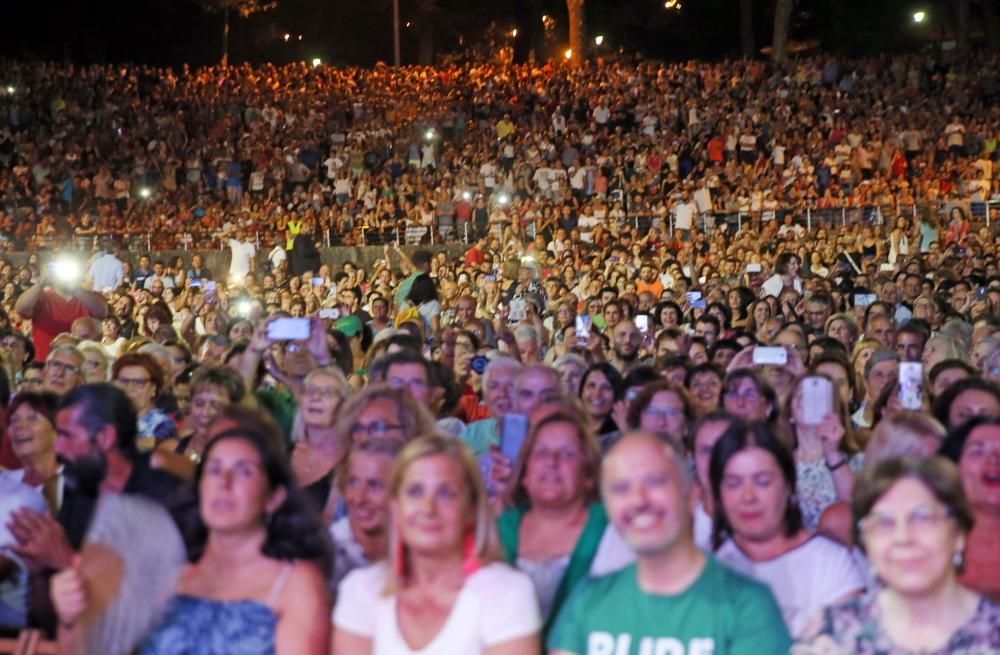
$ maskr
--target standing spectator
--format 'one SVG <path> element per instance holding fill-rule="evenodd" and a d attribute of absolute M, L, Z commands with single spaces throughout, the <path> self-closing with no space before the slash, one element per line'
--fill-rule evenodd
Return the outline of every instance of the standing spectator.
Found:
<path fill-rule="evenodd" d="M 19 296 L 15 305 L 15 311 L 26 319 L 32 320 L 32 336 L 36 359 L 40 361 L 46 360 L 51 342 L 59 333 L 69 332 L 76 318 L 88 316 L 102 319 L 107 315 L 108 307 L 103 295 L 82 289 L 79 285 L 79 280 L 64 277 L 54 278 L 50 267 L 46 267 L 37 282 Z"/>

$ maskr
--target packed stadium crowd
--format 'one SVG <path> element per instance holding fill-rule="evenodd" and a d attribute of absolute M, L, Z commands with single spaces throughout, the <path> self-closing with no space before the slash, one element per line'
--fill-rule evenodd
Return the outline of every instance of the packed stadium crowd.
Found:
<path fill-rule="evenodd" d="M 0 462 L 0 630 L 42 630 L 68 653 L 219 654 L 630 655 L 1000 653 L 1000 277 L 991 201 L 997 194 L 996 58 L 977 54 L 963 60 L 914 55 L 853 61 L 805 58 L 780 69 L 764 63 L 589 63 L 582 67 L 473 65 L 371 70 L 300 66 L 183 70 L 6 63 L 0 120 L 0 228 L 11 249 L 34 251 L 23 265 L 0 261 L 0 403 L 5 405 Z M 122 499 L 146 499 L 129 541 L 110 537 Z M 374 264 L 330 259 L 323 245 L 378 245 Z M 228 248 L 228 267 L 208 267 L 201 252 L 165 257 L 158 248 Z M 181 536 L 185 562 L 171 571 L 163 525 Z M 145 593 L 129 597 L 131 569 L 108 560 L 141 561 Z M 161 577 L 170 589 L 160 604 L 153 590 Z M 95 633 L 119 640 L 95 651 Z M 436 246 L 465 242 L 461 257 Z"/>

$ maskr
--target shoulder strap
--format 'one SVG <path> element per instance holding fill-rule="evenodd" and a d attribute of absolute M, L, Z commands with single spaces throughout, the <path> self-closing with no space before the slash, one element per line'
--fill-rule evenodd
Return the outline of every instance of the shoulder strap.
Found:
<path fill-rule="evenodd" d="M 607 514 L 603 504 L 595 503 L 590 508 L 587 522 L 571 555 L 569 563 L 557 590 L 553 601 L 551 615 L 547 618 L 544 630 L 546 634 L 551 627 L 554 619 L 571 592 L 581 580 L 587 577 L 608 524 Z"/>
<path fill-rule="evenodd" d="M 271 589 L 268 595 L 266 603 L 269 606 L 273 606 L 283 589 L 293 569 L 294 563 L 288 562 L 283 567 L 276 577 Z"/>
<path fill-rule="evenodd" d="M 518 507 L 512 507 L 501 513 L 497 520 L 498 535 L 502 549 L 502 554 L 506 562 L 516 567 L 516 560 L 517 562 L 520 524 L 525 514 L 525 509 Z"/>

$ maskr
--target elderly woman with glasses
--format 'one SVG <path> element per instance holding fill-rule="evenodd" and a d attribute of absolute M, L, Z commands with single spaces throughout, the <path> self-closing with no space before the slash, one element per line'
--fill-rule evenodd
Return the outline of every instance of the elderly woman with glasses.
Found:
<path fill-rule="evenodd" d="M 882 584 L 865 595 L 828 608 L 805 630 L 799 643 L 791 651 L 796 655 L 827 653 L 1000 653 L 1000 606 L 958 583 L 974 521 L 956 465 L 942 458 L 911 459 L 887 459 L 862 472 L 854 490 L 853 503 L 855 540 L 861 545 Z"/>
<path fill-rule="evenodd" d="M 129 396 L 136 408 L 139 419 L 138 423 L 137 444 L 140 452 L 150 451 L 163 442 L 177 437 L 177 427 L 175 422 L 162 410 L 155 406 L 155 401 L 165 384 L 163 372 L 153 356 L 142 353 L 129 353 L 117 359 L 112 369 L 112 380 Z"/>
<path fill-rule="evenodd" d="M 345 456 L 349 446 L 349 437 L 343 437 L 336 431 L 337 412 L 348 395 L 349 385 L 340 370 L 332 368 L 313 369 L 304 379 L 303 388 L 292 430 L 293 447 L 291 455 L 291 467 L 297 481 L 307 496 L 313 499 L 320 508 L 325 503 L 331 490 L 333 472 Z"/>

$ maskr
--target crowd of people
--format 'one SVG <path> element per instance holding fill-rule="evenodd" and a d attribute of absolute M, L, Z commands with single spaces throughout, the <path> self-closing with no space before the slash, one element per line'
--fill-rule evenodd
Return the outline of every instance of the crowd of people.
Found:
<path fill-rule="evenodd" d="M 91 239 L 81 258 L 36 251 L 22 267 L 0 262 L 0 400 L 5 406 L 0 461 L 0 627 L 41 629 L 78 654 L 106 594 L 97 593 L 88 534 L 104 497 L 145 497 L 169 511 L 188 551 L 170 599 L 132 650 L 148 655 L 192 653 L 580 655 L 846 653 L 994 653 L 1000 650 L 1000 276 L 989 202 L 997 186 L 995 67 L 987 54 L 961 61 L 912 56 L 849 62 L 806 59 L 781 70 L 756 62 L 515 67 L 482 65 L 434 69 L 235 68 L 188 71 L 13 64 L 3 100 L 11 128 L 0 137 L 1 226 L 10 242 L 43 250 L 57 239 Z M 228 270 L 209 270 L 200 254 L 162 259 L 154 249 L 185 233 L 223 240 L 231 252 Z M 320 248 L 329 229 L 340 243 L 380 243 L 375 264 L 324 262 Z M 812 206 L 880 207 L 813 223 Z M 461 258 L 420 244 L 469 239 Z M 111 238 L 150 231 L 150 242 L 137 250 Z M 746 220 L 713 220 L 734 207 Z"/>
<path fill-rule="evenodd" d="M 1000 131 L 993 106 L 998 88 L 994 53 L 956 59 L 916 55 L 848 61 L 816 57 L 777 67 L 761 62 L 664 64 L 626 59 L 571 68 L 554 65 L 454 64 L 440 68 L 366 69 L 297 65 L 168 70 L 125 66 L 80 67 L 4 61 L 0 93 L 0 229 L 8 248 L 20 250 L 72 243 L 88 247 L 98 234 L 127 235 L 149 250 L 216 248 L 242 226 L 258 239 L 280 234 L 291 240 L 302 231 L 329 245 L 471 241 L 487 232 L 574 237 L 601 246 L 625 224 L 661 233 L 673 226 L 780 222 L 789 214 L 794 225 L 870 222 L 892 233 L 901 217 L 914 225 L 923 206 L 987 216 L 1000 195 L 992 161 Z"/>

